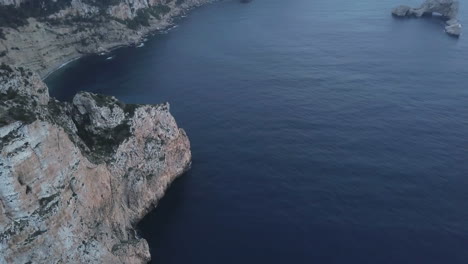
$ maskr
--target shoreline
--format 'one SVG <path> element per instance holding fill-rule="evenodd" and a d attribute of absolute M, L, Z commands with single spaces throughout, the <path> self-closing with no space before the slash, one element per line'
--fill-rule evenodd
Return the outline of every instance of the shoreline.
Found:
<path fill-rule="evenodd" d="M 76 56 L 71 56 L 62 62 L 54 65 L 50 67 L 46 67 L 43 73 L 38 71 L 38 73 L 42 81 L 44 81 L 51 75 L 62 68 L 73 62 L 85 57 L 90 56 L 100 55 L 101 53 L 108 54 L 118 49 L 123 48 L 129 47 L 136 46 L 144 42 L 145 39 L 152 37 L 158 33 L 163 32 L 167 30 L 169 31 L 179 25 L 173 21 L 179 18 L 180 19 L 187 17 L 187 13 L 193 9 L 215 2 L 212 0 L 208 0 L 203 3 L 186 8 L 176 9 L 173 14 L 169 13 L 166 18 L 157 21 L 156 20 L 154 24 L 150 24 L 149 26 L 136 31 L 142 33 L 140 37 L 136 41 L 132 41 L 125 43 L 117 42 L 113 44 L 109 42 L 106 47 L 100 47 L 96 50 L 92 52 L 86 53 L 80 53 L 77 49 Z"/>
<path fill-rule="evenodd" d="M 5 249 L 0 256 L 0 262 L 27 262 L 31 260 L 41 263 L 69 261 L 79 263 L 148 263 L 151 259 L 148 242 L 138 235 L 138 224 L 153 210 L 176 178 L 180 177 L 190 170 L 192 157 L 189 138 L 184 130 L 178 126 L 170 111 L 169 103 L 151 105 L 147 104 L 127 105 L 113 97 L 84 92 L 76 94 L 71 102 L 61 102 L 50 96 L 45 80 L 64 67 L 84 57 L 100 55 L 104 57 L 112 56 L 113 51 L 126 47 L 136 48 L 151 37 L 169 32 L 194 8 L 214 2 L 210 0 L 194 0 L 189 3 L 174 7 L 166 15 L 151 19 L 148 25 L 131 30 L 126 24 L 110 19 L 82 30 L 76 31 L 82 24 L 52 26 L 32 18 L 29 24 L 15 31 L 8 29 L 8 39 L 0 40 L 0 47 L 8 51 L 0 61 L 12 66 L 10 71 L 0 69 L 0 73 L 8 73 L 0 79 L 3 89 L 14 91 L 14 99 L 7 98 L 0 108 L 3 113 L 9 113 L 7 126 L 1 126 L 13 139 L 8 138 L 8 152 L 1 154 L 10 157 L 21 155 L 21 159 L 9 159 L 4 168 L 8 173 L 1 177 L 8 187 L 13 186 L 16 196 L 9 195 L 9 190 L 0 191 L 0 199 L 8 202 L 7 207 L 0 206 L 0 211 L 6 208 L 13 217 L 0 220 L 4 228 L 0 232 L 0 250 Z M 19 142 L 24 142 L 25 146 L 34 145 L 38 152 L 12 147 Z M 40 202 L 30 203 L 29 192 L 37 197 Z M 20 208 L 25 213 L 14 215 L 16 208 Z M 72 238 L 61 236 L 64 229 Z M 50 248 L 55 248 L 51 254 L 44 255 Z M 25 194 L 23 183 L 27 185 Z M 18 223 L 23 225 L 18 231 Z M 25 241 L 22 245 L 15 241 Z M 41 240 L 32 244 L 36 238 Z M 11 114 L 18 112 L 23 115 Z"/>
<path fill-rule="evenodd" d="M 57 71 L 71 63 L 80 59 L 84 57 L 85 56 L 79 56 L 68 60 L 60 65 L 61 66 L 55 67 L 54 67 L 44 75 L 40 75 L 41 80 L 44 81 L 51 75 Z"/>

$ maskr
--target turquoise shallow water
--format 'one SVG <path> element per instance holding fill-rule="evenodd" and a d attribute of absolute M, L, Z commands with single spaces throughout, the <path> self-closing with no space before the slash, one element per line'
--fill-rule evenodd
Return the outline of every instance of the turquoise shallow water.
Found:
<path fill-rule="evenodd" d="M 112 60 L 97 56 L 84 58 L 61 69 L 47 79 L 52 95 L 67 101 L 80 89 L 114 95 L 128 103 L 156 103 L 168 101 L 180 126 L 185 128 L 191 140 L 194 160 L 192 170 L 174 183 L 158 208 L 140 223 L 141 232 L 150 244 L 154 263 L 468 263 L 468 78 L 468 42 L 465 37 L 456 40 L 443 34 L 443 22 L 436 18 L 394 20 L 390 15 L 391 8 L 405 1 L 290 0 L 256 0 L 246 4 L 235 1 L 222 1 L 195 10 L 168 34 L 159 34 L 151 38 L 144 47 L 119 49 L 112 54 Z M 468 22 L 466 5 L 462 5 L 460 20 Z M 414 6 L 420 1 L 406 1 Z"/>

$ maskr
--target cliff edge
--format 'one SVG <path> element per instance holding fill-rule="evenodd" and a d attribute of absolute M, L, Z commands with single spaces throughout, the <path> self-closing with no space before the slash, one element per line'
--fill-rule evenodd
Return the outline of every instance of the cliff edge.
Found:
<path fill-rule="evenodd" d="M 149 249 L 146 241 L 138 236 L 134 228 L 138 221 L 155 206 L 170 183 L 190 166 L 191 156 L 189 141 L 184 131 L 179 128 L 170 113 L 168 104 L 154 105 L 127 105 L 114 98 L 88 93 L 80 93 L 75 96 L 72 103 L 61 102 L 49 97 L 47 88 L 38 75 L 29 70 L 1 65 L 0 73 L 0 263 L 147 263 L 150 259 Z"/>

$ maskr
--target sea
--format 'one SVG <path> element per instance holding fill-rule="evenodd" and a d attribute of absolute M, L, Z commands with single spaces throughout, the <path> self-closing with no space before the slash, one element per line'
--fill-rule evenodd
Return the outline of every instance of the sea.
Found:
<path fill-rule="evenodd" d="M 115 96 L 126 103 L 153 104 L 168 102 L 179 126 L 185 129 L 191 141 L 193 160 L 192 169 L 174 182 L 155 210 L 145 217 L 138 226 L 139 232 L 149 243 L 153 263 L 250 264 L 316 263 L 377 264 L 468 264 L 468 31 L 458 39 L 444 34 L 444 23 L 440 16 L 398 20 L 391 16 L 391 9 L 399 4 L 420 5 L 420 0 L 255 0 L 251 1 L 227 0 L 205 5 L 174 21 L 177 27 L 151 35 L 144 46 L 121 48 L 103 56 L 88 56 L 64 66 L 46 79 L 51 95 L 61 100 L 69 100 L 80 90 Z M 468 26 L 468 3 L 462 2 L 459 19 Z"/>

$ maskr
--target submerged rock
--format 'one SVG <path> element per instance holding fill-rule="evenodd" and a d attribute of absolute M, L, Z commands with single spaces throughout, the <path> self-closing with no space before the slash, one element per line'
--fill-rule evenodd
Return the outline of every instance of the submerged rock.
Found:
<path fill-rule="evenodd" d="M 461 30 L 462 26 L 457 19 L 457 17 L 459 10 L 459 1 L 455 0 L 426 0 L 420 7 L 416 8 L 412 8 L 408 6 L 402 5 L 397 7 L 392 10 L 392 15 L 399 17 L 406 17 L 410 16 L 419 17 L 436 13 L 441 15 L 447 19 L 446 24 L 445 31 L 449 34 L 455 36 L 461 35 Z"/>
<path fill-rule="evenodd" d="M 147 242 L 136 234 L 135 225 L 150 210 L 154 207 L 172 181 L 190 166 L 191 156 L 189 141 L 184 131 L 179 128 L 170 113 L 168 104 L 154 105 L 126 105 L 115 98 L 87 93 L 79 93 L 71 103 L 59 102 L 49 97 L 47 88 L 37 75 L 27 70 L 1 65 L 0 73 L 0 263 L 146 263 L 151 259 Z"/>

